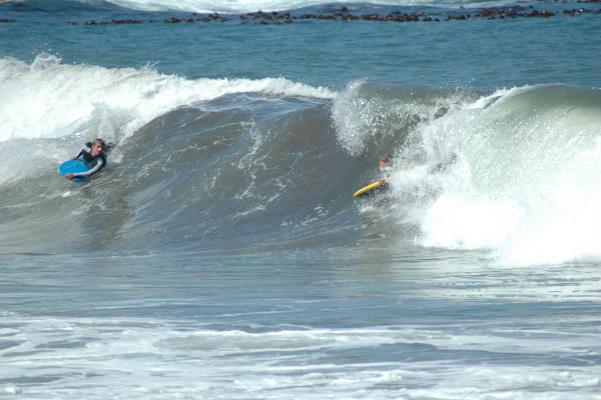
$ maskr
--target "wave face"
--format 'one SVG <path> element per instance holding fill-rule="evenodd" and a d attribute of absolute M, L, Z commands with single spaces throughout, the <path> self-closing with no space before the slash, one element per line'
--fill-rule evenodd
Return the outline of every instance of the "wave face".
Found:
<path fill-rule="evenodd" d="M 387 235 L 386 245 L 394 248 L 407 241 L 426 247 L 485 251 L 506 263 L 552 263 L 601 256 L 601 243 L 598 238 L 601 167 L 600 91 L 559 85 L 526 86 L 485 95 L 455 91 L 430 91 L 357 80 L 340 92 L 281 79 L 241 80 L 190 79 L 160 74 L 150 69 L 112 69 L 86 65 L 65 65 L 52 56 L 38 56 L 31 65 L 12 59 L 0 59 L 0 115 L 5 122 L 0 129 L 0 208 L 0 242 L 6 250 L 17 252 L 43 251 L 61 253 L 88 251 L 132 252 L 285 250 L 345 246 L 383 246 L 377 238 Z M 109 158 L 109 166 L 99 177 L 82 185 L 69 183 L 55 173 L 56 166 L 76 152 L 82 143 L 98 136 L 116 144 Z M 356 201 L 349 195 L 365 181 L 377 177 L 376 158 L 383 153 L 393 154 L 392 191 L 374 200 Z"/>
<path fill-rule="evenodd" d="M 191 80 L 159 74 L 150 70 L 120 69 L 63 65 L 52 57 L 39 57 L 31 66 L 9 58 L 2 60 L 4 75 L 0 80 L 3 96 L 2 118 L 9 122 L 0 131 L 0 147 L 5 155 L 0 168 L 4 189 L 2 197 L 5 246 L 18 248 L 30 242 L 32 247 L 53 248 L 58 245 L 55 232 L 67 232 L 76 247 L 88 243 L 94 246 L 126 244 L 127 248 L 148 248 L 148 244 L 188 243 L 196 249 L 199 240 L 206 244 L 214 240 L 220 243 L 234 231 L 241 241 L 252 233 L 254 243 L 258 242 L 257 230 L 272 231 L 274 220 L 280 225 L 307 223 L 302 219 L 320 215 L 319 199 L 331 201 L 330 192 L 339 192 L 331 179 L 320 182 L 316 175 L 323 176 L 320 159 L 329 158 L 334 171 L 341 169 L 347 156 L 340 148 L 337 152 L 335 135 L 329 135 L 327 100 L 335 94 L 324 88 L 313 88 L 282 79 L 246 80 Z M 55 175 L 56 165 L 76 152 L 80 144 L 97 136 L 116 143 L 116 148 L 110 157 L 109 173 L 88 186 L 80 187 L 67 185 Z M 255 214 L 266 214 L 270 217 L 252 219 Z M 302 201 L 312 195 L 314 202 Z M 300 214 L 290 214 L 290 206 Z"/>
<path fill-rule="evenodd" d="M 448 0 L 444 1 L 428 0 L 388 0 L 366 1 L 312 0 L 238 0 L 223 2 L 208 0 L 26 0 L 21 2 L 43 9 L 51 9 L 55 11 L 62 8 L 85 7 L 83 8 L 114 6 L 137 11 L 152 12 L 188 12 L 207 13 L 216 12 L 228 14 L 255 12 L 259 10 L 266 11 L 274 11 L 293 10 L 311 7 L 340 4 L 351 5 L 418 6 L 429 6 L 451 8 L 456 8 L 465 6 L 470 7 L 496 6 L 516 3 L 515 1 L 467 0 Z"/>

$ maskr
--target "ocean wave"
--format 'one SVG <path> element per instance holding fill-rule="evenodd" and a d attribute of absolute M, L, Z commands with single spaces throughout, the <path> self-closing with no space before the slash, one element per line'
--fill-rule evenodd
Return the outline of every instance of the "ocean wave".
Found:
<path fill-rule="evenodd" d="M 601 256 L 601 245 L 595 232 L 599 224 L 597 206 L 601 198 L 597 183 L 601 178 L 600 91 L 561 85 L 527 86 L 486 94 L 401 87 L 383 82 L 355 81 L 339 92 L 280 79 L 244 80 L 188 79 L 160 74 L 150 69 L 113 69 L 84 65 L 64 65 L 52 56 L 39 56 L 31 65 L 12 59 L 0 59 L 1 112 L 5 123 L 0 130 L 1 224 L 0 241 L 7 247 L 30 251 L 60 247 L 67 251 L 113 248 L 143 252 L 150 248 L 227 251 L 368 244 L 385 229 L 389 246 L 407 240 L 422 246 L 464 250 L 484 250 L 503 262 L 519 264 L 552 263 Z M 76 187 L 54 173 L 57 164 L 70 157 L 82 143 L 98 135 L 116 143 L 106 171 L 89 183 Z M 377 157 L 386 152 L 393 156 L 390 191 L 379 199 L 354 202 L 351 194 L 367 180 L 378 178 Z M 56 235 L 57 229 L 74 239 L 65 245 Z"/>
<path fill-rule="evenodd" d="M 3 59 L 3 75 L 0 79 L 2 112 L 7 122 L 1 131 L 0 147 L 4 155 L 0 164 L 4 229 L 0 233 L 7 247 L 53 248 L 62 240 L 54 235 L 57 227 L 74 238 L 74 249 L 86 242 L 95 249 L 127 242 L 130 249 L 142 249 L 152 242 L 158 246 L 181 245 L 195 247 L 200 240 L 207 247 L 223 246 L 225 237 L 237 230 L 238 243 L 246 241 L 244 233 L 257 239 L 263 230 L 265 242 L 273 241 L 273 223 L 292 234 L 324 214 L 319 204 L 303 203 L 299 193 L 329 199 L 326 187 L 333 191 L 336 186 L 327 181 L 319 183 L 316 176 L 323 174 L 319 160 L 326 155 L 330 161 L 347 155 L 341 149 L 336 153 L 336 138 L 330 132 L 327 102 L 336 96 L 335 92 L 277 78 L 254 80 L 203 79 L 193 80 L 160 74 L 150 69 L 113 69 L 84 65 L 63 65 L 53 56 L 39 56 L 31 65 L 12 59 Z M 56 165 L 68 158 L 85 142 L 97 136 L 115 143 L 106 173 L 86 189 L 70 186 L 55 173 Z M 242 230 L 236 227 L 244 220 L 263 219 L 262 223 L 249 224 Z M 314 183 L 296 188 L 294 182 L 306 181 L 310 176 Z M 297 204 L 297 216 L 288 212 L 290 204 Z M 94 216 L 103 216 L 93 224 Z"/>

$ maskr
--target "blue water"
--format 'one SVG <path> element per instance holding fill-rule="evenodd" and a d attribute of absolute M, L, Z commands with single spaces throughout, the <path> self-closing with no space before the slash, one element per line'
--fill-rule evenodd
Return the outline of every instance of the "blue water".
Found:
<path fill-rule="evenodd" d="M 191 15 L 164 12 L 153 15 L 122 11 L 90 11 L 34 12 L 17 8 L 3 14 L 19 23 L 1 25 L 3 37 L 2 55 L 31 61 L 42 52 L 57 54 L 64 63 L 98 65 L 112 68 L 152 66 L 161 73 L 178 74 L 191 78 L 242 78 L 257 79 L 282 76 L 294 81 L 339 88 L 356 79 L 366 78 L 380 81 L 439 88 L 471 88 L 489 90 L 540 83 L 559 83 L 589 87 L 599 87 L 599 78 L 596 67 L 601 44 L 591 39 L 599 34 L 599 16 L 591 13 L 569 17 L 562 14 L 549 18 L 526 18 L 489 21 L 485 19 L 424 23 L 321 22 L 312 20 L 277 26 L 254 23 L 243 25 L 237 22 L 180 24 L 150 23 L 164 20 L 173 15 L 182 17 Z M 133 26 L 82 26 L 87 20 L 106 21 L 129 18 L 138 19 L 147 23 Z M 542 9 L 557 9 L 554 3 L 532 3 Z M 580 8 L 578 3 L 569 3 L 567 9 Z M 426 8 L 426 12 L 439 13 L 438 9 Z M 67 25 L 68 21 L 79 22 L 77 26 Z M 597 6 L 587 6 L 588 10 L 597 11 Z M 359 8 L 355 14 L 364 14 Z M 405 9 L 412 12 L 416 7 Z"/>
<path fill-rule="evenodd" d="M 599 399 L 601 368 L 600 324 L 601 196 L 601 77 L 599 73 L 601 6 L 594 3 L 422 1 L 379 4 L 285 1 L 212 4 L 201 0 L 178 2 L 168 0 L 60 1 L 28 0 L 0 4 L 0 51 L 0 293 L 0 398 L 61 399 Z M 96 136 L 114 144 L 103 173 L 82 184 L 70 183 L 56 173 L 56 167 Z M 305 19 L 301 15 L 325 16 L 345 6 L 352 15 L 407 13 L 440 20 L 411 22 Z M 390 191 L 355 200 L 351 194 L 366 182 L 382 177 L 376 162 L 382 153 L 391 154 Z M 292 23 L 240 21 L 240 14 L 291 10 Z M 166 23 L 169 18 L 205 18 L 208 12 L 219 12 L 227 21 Z M 497 19 L 475 16 L 485 7 L 493 7 Z M 534 10 L 554 12 L 550 17 L 525 17 Z M 141 21 L 135 25 L 110 23 L 128 19 Z M 519 17 L 497 18 L 513 10 Z M 469 14 L 468 20 L 447 19 Z"/>

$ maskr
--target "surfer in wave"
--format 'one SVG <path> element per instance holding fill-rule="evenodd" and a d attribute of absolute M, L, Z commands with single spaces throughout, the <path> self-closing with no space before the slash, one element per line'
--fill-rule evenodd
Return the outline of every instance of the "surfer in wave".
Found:
<path fill-rule="evenodd" d="M 379 169 L 382 174 L 381 178 L 379 180 L 381 185 L 388 185 L 388 180 L 390 179 L 390 175 L 392 171 L 391 158 L 389 154 L 384 154 L 379 157 L 378 164 Z"/>
<path fill-rule="evenodd" d="M 107 146 L 103 139 L 96 138 L 93 142 L 89 142 L 84 145 L 72 159 L 72 160 L 79 159 L 83 160 L 90 168 L 87 171 L 74 173 L 69 173 L 64 176 L 68 179 L 71 180 L 76 177 L 89 177 L 97 173 L 107 165 L 106 154 Z"/>

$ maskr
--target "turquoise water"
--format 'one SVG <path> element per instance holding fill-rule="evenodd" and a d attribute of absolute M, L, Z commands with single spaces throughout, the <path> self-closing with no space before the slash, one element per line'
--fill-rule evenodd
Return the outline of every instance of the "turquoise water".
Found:
<path fill-rule="evenodd" d="M 389 2 L 385 5 L 290 1 L 209 3 L 199 0 L 176 2 L 168 0 L 60 1 L 34 0 L 1 4 L 0 42 L 0 272 L 0 398 L 76 399 L 598 399 L 601 370 L 600 325 L 601 193 L 601 79 L 597 62 L 601 54 L 599 5 L 570 2 Z M 73 184 L 56 174 L 56 167 L 97 135 L 115 144 L 103 173 L 83 184 Z M 344 6 L 353 14 L 423 13 L 441 21 L 396 22 L 301 19 L 301 14 L 328 15 Z M 366 182 L 379 178 L 378 156 L 391 153 L 390 190 L 372 198 L 354 199 L 351 194 Z M 293 23 L 239 22 L 239 14 L 260 10 L 292 10 Z M 495 13 L 550 10 L 555 16 L 490 19 L 474 16 L 482 7 L 494 7 Z M 200 11 L 230 13 L 226 22 L 165 23 L 168 18 L 200 18 Z M 126 19 L 140 20 L 139 24 L 101 23 Z M 447 20 L 468 13 L 468 20 Z M 583 8 L 573 16 L 562 11 Z"/>
<path fill-rule="evenodd" d="M 8 13 L 19 22 L 1 25 L 3 39 L 2 54 L 29 61 L 42 52 L 59 55 L 64 63 L 98 65 L 114 68 L 152 66 L 161 73 L 178 74 L 191 78 L 249 78 L 282 77 L 309 84 L 340 88 L 352 80 L 366 78 L 379 81 L 437 88 L 462 88 L 486 90 L 540 83 L 559 83 L 598 88 L 597 57 L 601 50 L 599 41 L 590 40 L 600 33 L 599 15 L 591 13 L 570 17 L 562 14 L 549 18 L 528 18 L 497 20 L 448 21 L 428 23 L 398 23 L 301 21 L 288 25 L 241 24 L 237 22 L 180 24 L 150 23 L 122 26 L 81 26 L 85 21 L 136 18 L 143 21 L 161 21 L 174 14 L 162 13 L 155 15 L 130 13 L 92 12 L 39 13 L 32 19 L 29 12 Z M 553 9 L 558 7 L 551 3 L 541 3 L 541 9 Z M 68 21 L 79 22 L 77 26 L 66 25 Z"/>

